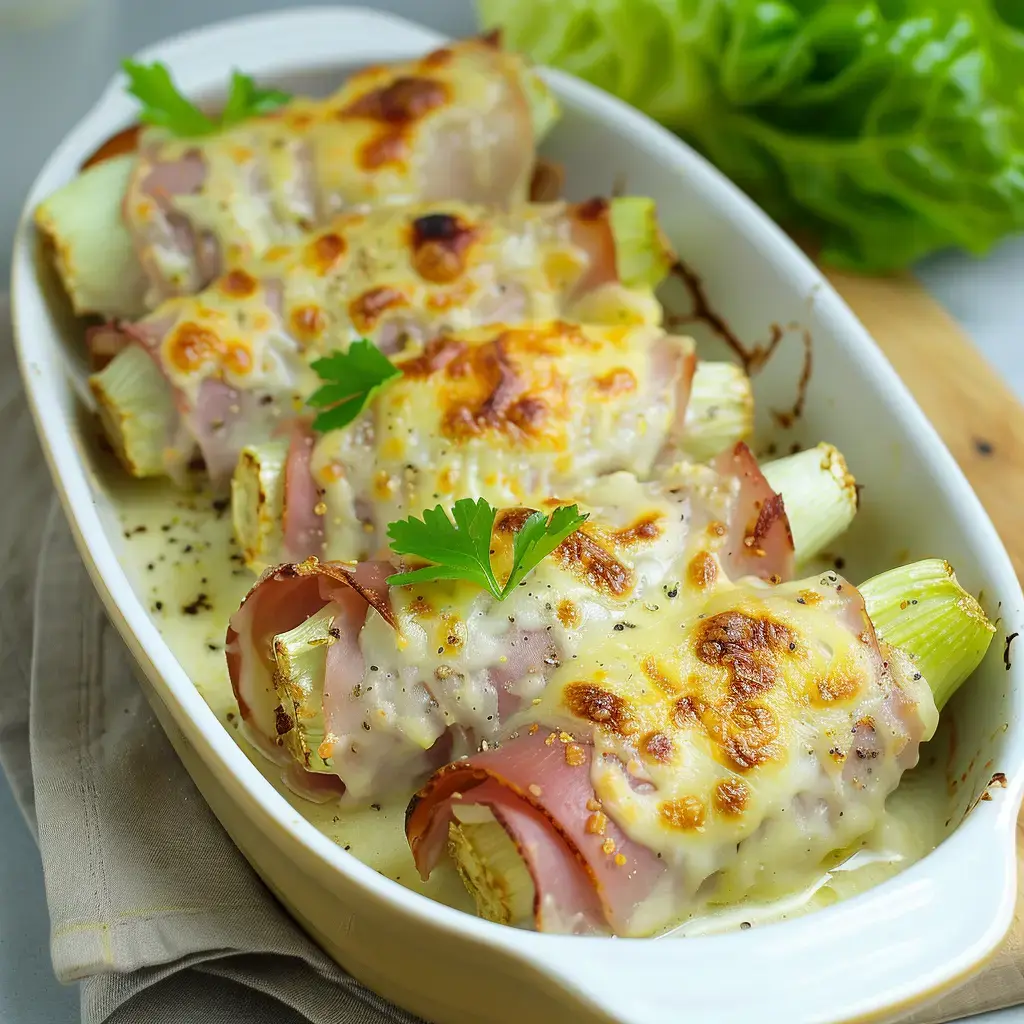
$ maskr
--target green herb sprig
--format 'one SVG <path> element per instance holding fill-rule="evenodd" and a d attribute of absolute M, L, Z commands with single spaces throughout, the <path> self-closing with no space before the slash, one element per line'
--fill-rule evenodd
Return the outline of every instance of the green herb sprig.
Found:
<path fill-rule="evenodd" d="M 340 429 L 352 422 L 381 388 L 395 378 L 401 376 L 401 371 L 366 338 L 353 342 L 346 352 L 337 351 L 312 363 L 311 367 L 326 383 L 310 396 L 308 403 L 311 407 L 325 409 L 314 419 L 313 428 L 320 432 Z"/>
<path fill-rule="evenodd" d="M 540 562 L 588 519 L 588 515 L 580 513 L 576 505 L 558 507 L 548 516 L 536 510 L 528 517 L 514 537 L 512 570 L 504 586 L 498 584 L 490 560 L 491 538 L 497 510 L 482 498 L 456 500 L 450 516 L 441 505 L 423 511 L 422 519 L 413 517 L 389 523 L 387 531 L 395 554 L 416 556 L 435 563 L 412 571 L 392 575 L 386 581 L 393 586 L 447 579 L 462 579 L 476 583 L 500 601 L 504 600 Z"/>
<path fill-rule="evenodd" d="M 147 65 L 127 59 L 121 62 L 129 81 L 127 91 L 138 99 L 141 105 L 140 120 L 144 123 L 163 127 L 177 136 L 192 137 L 211 134 L 241 122 L 251 117 L 268 113 L 290 101 L 291 96 L 279 90 L 259 88 L 250 77 L 236 70 L 232 72 L 231 84 L 227 100 L 219 118 L 212 118 L 197 107 L 178 90 L 167 67 L 158 61 Z"/>

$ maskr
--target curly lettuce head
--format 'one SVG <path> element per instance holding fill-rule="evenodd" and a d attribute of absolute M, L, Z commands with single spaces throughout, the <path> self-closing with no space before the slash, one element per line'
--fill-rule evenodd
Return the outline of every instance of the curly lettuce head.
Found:
<path fill-rule="evenodd" d="M 526 50 L 538 61 L 561 67 L 622 97 L 690 140 L 785 227 L 811 232 L 828 263 L 869 273 L 900 269 L 932 251 L 955 245 L 980 254 L 1024 222 L 1024 4 L 1008 0 L 682 0 L 478 0 L 481 19 L 488 27 L 501 25 L 509 45 Z"/>

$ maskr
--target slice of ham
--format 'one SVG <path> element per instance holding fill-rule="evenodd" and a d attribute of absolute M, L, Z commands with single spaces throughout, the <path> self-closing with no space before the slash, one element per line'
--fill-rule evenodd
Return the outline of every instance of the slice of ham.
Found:
<path fill-rule="evenodd" d="M 311 457 L 315 436 L 308 424 L 302 421 L 296 421 L 291 425 L 289 446 L 286 463 L 283 520 L 283 532 L 286 557 L 291 561 L 301 561 L 311 556 L 321 556 L 324 544 L 323 511 L 317 511 L 321 498 L 311 471 Z"/>
<path fill-rule="evenodd" d="M 287 761 L 281 738 L 291 727 L 274 686 L 273 675 L 276 667 L 271 643 L 274 636 L 294 628 L 332 602 L 337 603 L 350 630 L 357 634 L 371 606 L 389 622 L 392 617 L 384 579 L 394 569 L 386 563 L 364 563 L 355 568 L 312 560 L 268 569 L 255 584 L 232 617 L 227 630 L 225 646 L 228 671 L 241 718 L 251 739 L 265 754 L 282 763 Z"/>
<path fill-rule="evenodd" d="M 629 839 L 598 807 L 590 777 L 592 747 L 586 743 L 567 742 L 557 734 L 532 726 L 501 746 L 441 768 L 413 798 L 406 815 L 406 834 L 419 872 L 427 879 L 444 853 L 454 806 L 480 805 L 488 808 L 516 845 L 529 870 L 535 886 L 534 921 L 537 930 L 629 934 L 631 917 L 637 906 L 650 896 L 665 874 L 665 864 L 650 851 Z"/>
<path fill-rule="evenodd" d="M 720 557 L 727 575 L 734 579 L 744 576 L 755 576 L 765 579 L 775 577 L 779 580 L 791 579 L 794 569 L 794 544 L 782 497 L 771 488 L 747 445 L 741 441 L 731 451 L 721 454 L 714 464 L 717 471 L 725 476 L 735 476 L 739 481 L 739 491 L 729 523 L 725 546 Z"/>
<path fill-rule="evenodd" d="M 612 231 L 609 201 L 603 198 L 595 198 L 590 200 L 567 207 L 567 214 L 570 224 L 570 235 L 573 242 L 587 253 L 589 260 L 588 268 L 575 285 L 574 299 L 602 286 L 618 280 L 615 239 Z"/>

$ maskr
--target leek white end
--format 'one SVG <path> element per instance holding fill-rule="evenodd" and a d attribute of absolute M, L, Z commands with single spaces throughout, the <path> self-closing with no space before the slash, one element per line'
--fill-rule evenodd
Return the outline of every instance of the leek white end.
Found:
<path fill-rule="evenodd" d="M 868 613 L 879 637 L 887 643 L 899 648 L 913 659 L 932 691 L 939 711 L 982 661 L 990 645 L 995 629 L 976 600 L 961 587 L 951 566 L 945 560 L 932 558 L 895 568 L 874 577 L 860 587 Z"/>
<path fill-rule="evenodd" d="M 118 353 L 103 370 L 89 377 L 89 385 L 97 403 L 101 423 L 105 433 L 118 456 L 130 474 L 139 478 L 166 475 L 168 468 L 168 449 L 176 430 L 178 415 L 171 388 L 151 356 L 139 345 L 131 344 Z"/>
<path fill-rule="evenodd" d="M 479 916 L 494 922 L 513 926 L 532 927 L 534 914 L 535 886 L 525 863 L 515 844 L 488 809 L 479 804 L 453 807 L 456 820 L 449 825 L 448 851 L 466 888 L 474 899 Z"/>
<path fill-rule="evenodd" d="M 287 749 L 306 770 L 313 772 L 332 773 L 330 762 L 332 750 L 325 734 L 326 726 L 323 711 L 323 690 L 328 649 L 335 639 L 331 632 L 335 615 L 330 605 L 293 629 L 274 637 L 273 648 L 276 664 L 274 683 L 284 711 L 290 721 L 278 724 Z M 281 725 L 291 725 L 282 732 Z"/>
<path fill-rule="evenodd" d="M 750 379 L 741 368 L 730 362 L 700 361 L 696 366 L 684 423 L 683 447 L 688 454 L 699 462 L 709 460 L 750 436 L 753 430 L 754 412 L 754 400 Z"/>
<path fill-rule="evenodd" d="M 561 108 L 551 89 L 533 68 L 525 68 L 522 74 L 522 86 L 529 106 L 535 144 L 539 144 L 546 136 L 561 116 Z"/>
<path fill-rule="evenodd" d="M 288 441 L 272 440 L 261 444 L 248 445 L 242 449 L 231 482 L 231 510 L 235 537 L 247 566 L 257 572 L 281 560 L 283 545 L 282 531 L 285 490 L 285 470 L 288 451 Z"/>
<path fill-rule="evenodd" d="M 849 527 L 857 511 L 858 501 L 856 482 L 839 450 L 826 442 L 815 447 L 762 465 L 762 471 L 772 488 L 782 494 L 794 541 L 798 563 L 805 562 L 823 551 Z"/>
<path fill-rule="evenodd" d="M 610 202 L 610 224 L 615 243 L 617 275 L 621 284 L 628 288 L 644 287 L 653 289 L 665 278 L 677 258 L 659 225 L 655 200 L 644 197 L 617 197 Z"/>
<path fill-rule="evenodd" d="M 136 319 L 145 312 L 146 280 L 134 250 L 132 238 L 122 216 L 122 203 L 136 160 L 135 155 L 125 155 L 100 162 L 84 171 L 40 204 L 35 213 L 35 223 L 50 245 L 56 268 L 77 315 L 98 314 L 106 317 Z"/>

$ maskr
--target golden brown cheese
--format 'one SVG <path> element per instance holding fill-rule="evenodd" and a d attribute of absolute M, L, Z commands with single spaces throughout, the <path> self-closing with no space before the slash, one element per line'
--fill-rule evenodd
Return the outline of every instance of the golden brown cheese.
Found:
<path fill-rule="evenodd" d="M 349 428 L 322 436 L 314 450 L 312 463 L 315 481 L 324 489 L 327 558 L 371 557 L 384 542 L 385 524 L 439 503 L 448 506 L 460 497 L 483 497 L 499 507 L 525 504 L 590 485 L 599 475 L 623 468 L 645 477 L 664 448 L 671 447 L 678 383 L 692 354 L 692 343 L 649 327 L 594 327 L 554 322 L 523 327 L 480 328 L 437 339 L 416 355 L 396 361 L 404 375 L 382 390 L 362 417 Z M 594 553 L 586 533 L 570 540 L 564 561 L 613 592 L 628 590 L 629 576 Z M 624 366 L 634 375 L 638 388 L 591 402 L 594 381 Z M 631 521 L 625 542 L 640 541 L 644 531 L 656 533 L 657 525 Z"/>
<path fill-rule="evenodd" d="M 278 243 L 292 241 L 341 209 L 381 203 L 406 203 L 459 194 L 499 205 L 526 201 L 533 167 L 533 122 L 526 89 L 542 89 L 518 55 L 504 53 L 486 40 L 472 38 L 446 49 L 444 61 L 431 55 L 401 64 L 367 68 L 351 76 L 337 93 L 323 100 L 297 98 L 282 109 L 202 139 L 179 139 L 156 127 L 142 132 L 139 167 L 127 197 L 129 218 L 138 232 L 166 233 L 163 222 L 166 212 L 186 218 L 200 249 L 203 237 L 214 240 L 223 266 L 251 260 Z M 170 287 L 169 294 L 190 292 L 191 258 L 168 236 L 150 246 L 146 257 Z M 151 173 L 179 163 L 203 168 L 194 187 L 179 192 L 146 185 Z M 474 120 L 486 125 L 489 135 L 476 146 L 466 136 Z"/>
<path fill-rule="evenodd" d="M 592 776 L 599 805 L 631 838 L 657 852 L 671 866 L 676 888 L 645 906 L 634 927 L 639 935 L 664 926 L 692 911 L 700 886 L 714 874 L 714 888 L 701 897 L 730 902 L 753 891 L 765 895 L 806 885 L 826 855 L 853 842 L 876 823 L 906 764 L 901 755 L 909 743 L 930 736 L 938 717 L 928 687 L 888 648 L 883 665 L 867 618 L 841 592 L 850 586 L 833 574 L 793 584 L 731 583 L 719 575 L 708 585 L 702 572 L 676 587 L 673 598 L 630 605 L 628 619 L 589 635 L 570 664 L 563 664 L 528 719 L 595 742 Z M 850 748 L 852 757 L 835 757 Z"/>
<path fill-rule="evenodd" d="M 205 331 L 209 351 L 203 358 L 170 359 L 168 370 L 173 383 L 193 397 L 206 377 L 223 377 L 229 384 L 308 395 L 320 383 L 308 364 L 334 349 L 344 351 L 356 338 L 369 337 L 390 354 L 405 345 L 419 345 L 444 327 L 454 331 L 494 320 L 549 320 L 572 313 L 577 284 L 588 272 L 590 256 L 576 242 L 565 204 L 522 206 L 505 214 L 458 202 L 382 208 L 367 213 L 341 213 L 322 229 L 291 243 L 272 246 L 261 260 L 233 269 L 196 296 L 171 299 L 160 306 L 146 322 L 162 333 L 186 328 L 186 332 Z M 660 323 L 661 308 L 649 289 L 604 288 L 610 303 L 603 312 L 636 323 Z M 620 395 L 635 392 L 639 383 L 627 365 L 609 365 L 603 376 L 593 381 L 591 398 L 598 401 L 615 401 Z M 237 373 L 216 352 L 243 349 L 248 354 Z M 556 256 L 563 270 L 556 281 L 545 268 Z M 422 356 L 424 366 L 439 355 L 435 350 Z M 622 297 L 617 305 L 609 299 L 610 291 Z M 529 408 L 518 411 L 528 420 Z"/>

